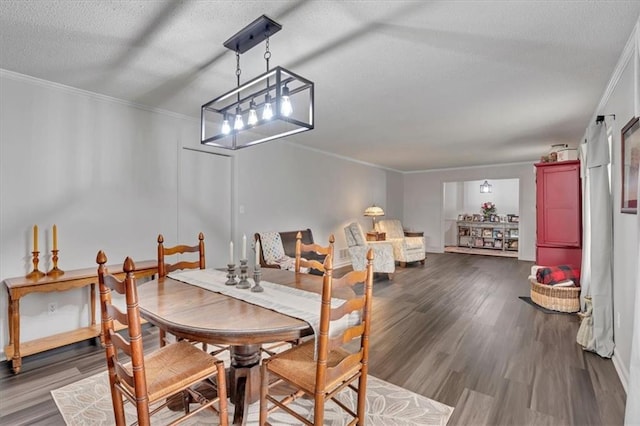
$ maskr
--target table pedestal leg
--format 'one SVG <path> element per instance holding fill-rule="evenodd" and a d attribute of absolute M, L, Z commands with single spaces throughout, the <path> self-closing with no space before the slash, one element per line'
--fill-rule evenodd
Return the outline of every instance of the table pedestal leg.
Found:
<path fill-rule="evenodd" d="M 243 346 L 232 346 L 230 351 L 231 353 L 231 366 L 229 376 L 229 395 L 231 400 L 235 407 L 233 424 L 246 424 L 248 408 L 250 404 L 259 400 L 260 384 L 260 345 L 245 345 Z"/>

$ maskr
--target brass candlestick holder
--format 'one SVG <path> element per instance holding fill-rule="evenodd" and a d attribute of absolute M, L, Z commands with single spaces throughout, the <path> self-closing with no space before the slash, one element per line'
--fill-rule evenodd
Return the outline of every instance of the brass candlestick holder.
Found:
<path fill-rule="evenodd" d="M 53 268 L 45 275 L 52 277 L 56 277 L 60 276 L 64 274 L 64 271 L 58 268 L 58 254 L 59 250 L 55 249 L 53 251 L 52 249 L 52 254 Z"/>
<path fill-rule="evenodd" d="M 240 262 L 240 276 L 239 274 L 240 281 L 237 285 L 236 288 L 241 289 L 248 289 L 252 286 L 251 285 L 248 280 L 248 275 L 247 270 L 248 272 L 247 260 L 245 259 L 241 259 Z"/>
<path fill-rule="evenodd" d="M 228 280 L 225 283 L 225 285 L 235 285 L 237 284 L 235 270 L 235 264 L 228 264 L 227 276 Z"/>
<path fill-rule="evenodd" d="M 39 251 L 33 251 L 32 254 L 33 258 L 32 256 L 33 269 L 30 273 L 26 275 L 26 278 L 33 279 L 38 279 L 44 276 L 46 274 L 38 269 L 39 259 Z"/>
<path fill-rule="evenodd" d="M 253 279 L 254 279 L 255 284 L 251 289 L 252 292 L 262 292 L 264 291 L 263 287 L 260 286 L 261 276 L 261 270 L 260 265 L 256 265 L 254 269 Z"/>

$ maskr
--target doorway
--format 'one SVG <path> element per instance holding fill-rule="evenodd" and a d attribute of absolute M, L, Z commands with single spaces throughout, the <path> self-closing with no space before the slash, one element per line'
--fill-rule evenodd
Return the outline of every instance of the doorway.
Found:
<path fill-rule="evenodd" d="M 467 218 L 482 214 L 482 204 L 489 202 L 495 205 L 495 214 L 500 218 L 518 218 L 520 201 L 519 186 L 519 178 L 511 179 L 486 179 L 491 188 L 491 192 L 481 192 L 480 187 L 484 184 L 485 179 L 453 182 L 444 182 L 443 187 L 443 214 L 444 222 L 442 240 L 444 244 L 443 251 L 456 253 L 479 254 L 506 257 L 518 257 L 519 247 L 515 249 L 506 249 L 500 240 L 500 247 L 478 247 L 473 244 L 469 244 L 468 240 L 460 241 L 459 237 L 458 222 L 459 218 Z"/>

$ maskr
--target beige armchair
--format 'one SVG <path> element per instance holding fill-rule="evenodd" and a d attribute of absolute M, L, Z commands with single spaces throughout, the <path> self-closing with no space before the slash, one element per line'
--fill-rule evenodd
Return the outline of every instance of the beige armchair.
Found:
<path fill-rule="evenodd" d="M 415 262 L 420 261 L 422 265 L 425 263 L 426 255 L 424 236 L 406 236 L 400 221 L 395 219 L 385 219 L 377 222 L 376 227 L 376 231 L 386 233 L 386 241 L 393 245 L 393 254 L 395 261 L 399 262 L 401 267 L 405 267 L 407 262 Z"/>
<path fill-rule="evenodd" d="M 359 223 L 353 222 L 344 228 L 347 243 L 353 269 L 357 271 L 361 271 L 366 269 L 367 263 L 366 254 L 369 248 L 373 248 L 374 252 L 374 259 L 373 267 L 374 273 L 387 273 L 390 280 L 392 280 L 395 269 L 395 263 L 393 255 L 393 248 L 391 244 L 383 241 L 376 242 L 366 241 L 364 233 Z"/>

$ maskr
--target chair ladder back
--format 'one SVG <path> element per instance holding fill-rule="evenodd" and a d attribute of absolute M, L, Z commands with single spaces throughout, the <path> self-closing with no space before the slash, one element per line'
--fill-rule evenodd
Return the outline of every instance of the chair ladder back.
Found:
<path fill-rule="evenodd" d="M 329 257 L 333 258 L 335 237 L 332 233 L 329 238 L 329 246 L 321 246 L 315 243 L 308 244 L 302 243 L 302 233 L 298 232 L 296 236 L 295 263 L 295 272 L 299 273 L 303 267 L 311 269 L 315 269 L 325 272 L 325 265 L 317 260 L 307 260 L 302 257 L 302 253 L 314 253 L 326 255 L 325 260 Z"/>
<path fill-rule="evenodd" d="M 104 252 L 100 251 L 97 258 L 99 265 L 98 271 L 103 319 L 106 320 L 107 327 L 105 335 L 105 341 L 107 348 L 108 367 L 110 380 L 114 380 L 112 385 L 120 388 L 121 392 L 135 403 L 138 415 L 139 424 L 148 424 L 149 415 L 149 401 L 144 366 L 144 352 L 136 282 L 134 272 L 136 267 L 130 256 L 125 259 L 123 267 L 125 278 L 121 281 L 111 275 L 107 275 L 105 264 L 107 260 Z M 126 315 L 111 303 L 111 290 L 125 295 L 126 309 Z M 128 338 L 123 337 L 115 332 L 113 324 L 114 318 L 128 327 Z M 130 371 L 118 360 L 118 349 L 130 356 Z M 119 383 L 123 381 L 135 391 L 131 396 L 127 387 Z"/>
<path fill-rule="evenodd" d="M 164 238 L 162 234 L 159 234 L 157 239 L 158 245 L 157 249 L 158 265 L 158 274 L 160 277 L 164 277 L 170 272 L 180 269 L 206 269 L 204 236 L 201 231 L 198 236 L 199 244 L 192 246 L 182 244 L 170 247 L 164 247 Z M 197 260 L 181 260 L 172 264 L 166 263 L 165 256 L 171 256 L 185 253 L 199 253 Z"/>

